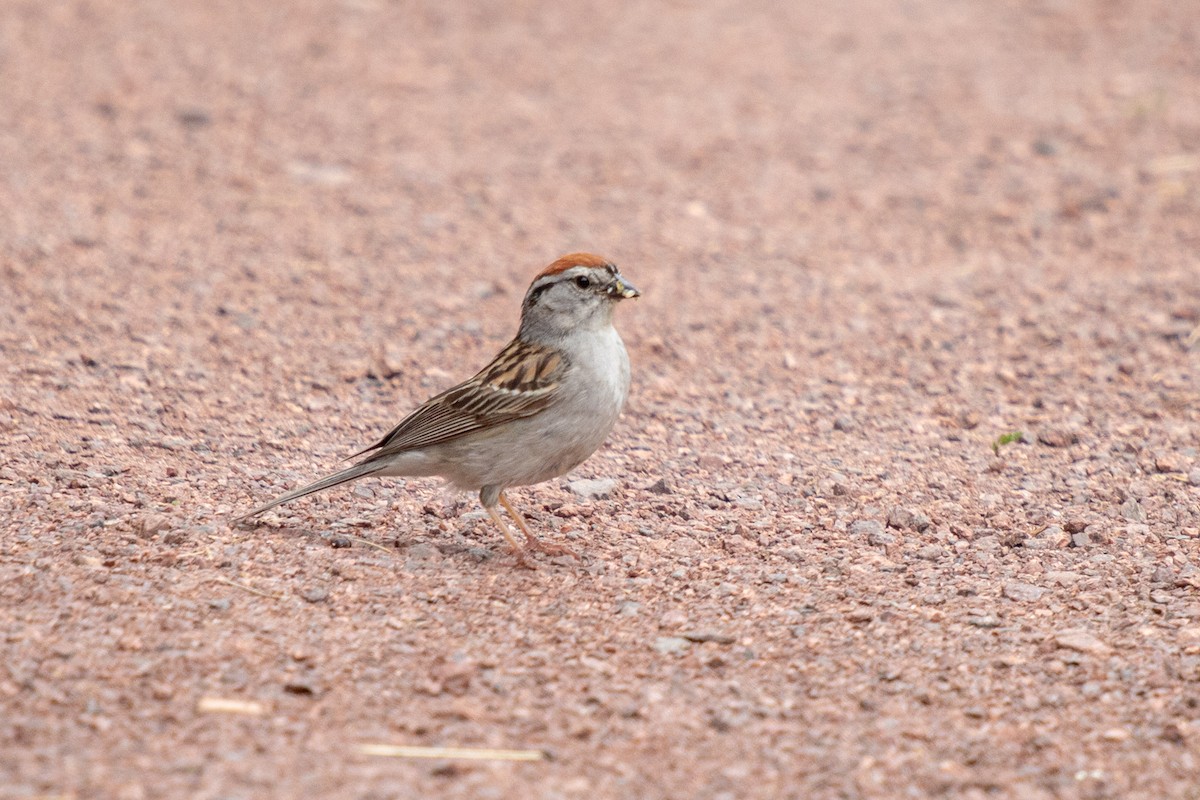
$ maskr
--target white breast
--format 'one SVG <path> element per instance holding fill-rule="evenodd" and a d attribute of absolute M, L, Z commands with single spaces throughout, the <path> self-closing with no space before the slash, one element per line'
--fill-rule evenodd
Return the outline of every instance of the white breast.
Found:
<path fill-rule="evenodd" d="M 622 341 L 614 328 L 582 333 L 565 342 L 563 347 L 572 366 L 564 377 L 560 394 L 554 406 L 534 419 L 523 420 L 529 447 L 539 450 L 539 463 L 509 485 L 533 484 L 562 475 L 580 464 L 601 446 L 620 414 L 628 394 L 630 383 L 630 366 L 628 356 Z"/>
<path fill-rule="evenodd" d="M 613 327 L 598 331 L 579 332 L 562 344 L 571 366 L 562 379 L 561 389 L 553 406 L 531 417 L 513 421 L 498 428 L 464 437 L 436 449 L 434 474 L 443 475 L 462 488 L 477 489 L 483 486 L 517 486 L 538 483 L 564 474 L 580 464 L 599 448 L 617 420 L 628 394 L 630 383 L 630 364 L 624 344 Z"/>

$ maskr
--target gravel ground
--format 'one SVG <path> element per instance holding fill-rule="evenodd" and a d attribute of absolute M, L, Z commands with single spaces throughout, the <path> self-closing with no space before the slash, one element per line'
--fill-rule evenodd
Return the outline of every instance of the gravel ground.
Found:
<path fill-rule="evenodd" d="M 787 797 L 1192 798 L 1200 781 L 1200 417 L 1200 6 L 1177 0 L 1070 2 L 629 3 L 11 1 L 0 12 L 0 771 L 0 798 Z M 582 248 L 612 257 L 645 294 L 618 314 L 635 369 L 632 398 L 608 445 L 570 477 L 615 481 L 607 497 L 581 497 L 562 480 L 514 492 L 534 527 L 586 554 L 519 571 L 475 503 L 426 480 L 365 482 L 284 506 L 250 529 L 230 527 L 231 516 L 334 467 L 430 394 L 477 370 L 511 335 L 527 280 L 557 255 Z M 379 744 L 545 751 L 540 761 L 391 758 L 368 749 Z"/>

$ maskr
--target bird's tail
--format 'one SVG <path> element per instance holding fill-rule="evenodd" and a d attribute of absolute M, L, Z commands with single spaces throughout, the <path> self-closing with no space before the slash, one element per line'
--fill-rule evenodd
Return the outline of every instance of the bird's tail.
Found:
<path fill-rule="evenodd" d="M 383 465 L 377 463 L 363 462 L 291 491 L 233 520 L 236 523 L 255 516 L 275 507 L 307 495 L 370 475 L 383 469 Z"/>

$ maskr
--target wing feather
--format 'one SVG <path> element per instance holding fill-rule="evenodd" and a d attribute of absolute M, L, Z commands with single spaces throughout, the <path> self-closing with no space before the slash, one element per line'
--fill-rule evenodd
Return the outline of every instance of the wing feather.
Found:
<path fill-rule="evenodd" d="M 485 428 L 538 413 L 553 402 L 558 393 L 562 377 L 569 365 L 562 353 L 540 345 L 514 340 L 486 367 L 470 379 L 430 399 L 402 421 L 378 442 L 354 455 L 373 452 L 366 460 L 371 461 L 445 442 Z"/>

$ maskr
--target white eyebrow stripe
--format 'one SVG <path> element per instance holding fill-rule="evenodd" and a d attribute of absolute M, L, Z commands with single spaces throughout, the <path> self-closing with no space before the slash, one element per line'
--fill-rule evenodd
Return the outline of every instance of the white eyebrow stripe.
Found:
<path fill-rule="evenodd" d="M 581 265 L 577 265 L 558 273 L 540 278 L 533 283 L 531 289 L 538 289 L 563 280 L 569 280 L 581 274 L 587 274 L 591 268 Z"/>

